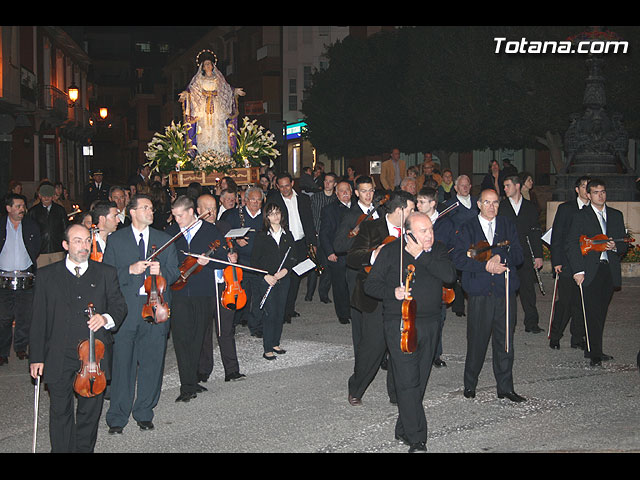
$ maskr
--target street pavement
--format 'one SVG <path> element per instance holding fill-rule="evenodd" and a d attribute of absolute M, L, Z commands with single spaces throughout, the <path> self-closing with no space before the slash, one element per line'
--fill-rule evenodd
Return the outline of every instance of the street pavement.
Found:
<path fill-rule="evenodd" d="M 385 383 L 386 372 L 380 371 L 364 396 L 362 406 L 351 406 L 347 400 L 347 381 L 354 367 L 350 325 L 338 324 L 331 304 L 303 301 L 306 282 L 302 281 L 297 310 L 302 315 L 284 326 L 281 346 L 288 351 L 275 361 L 263 360 L 261 340 L 251 336 L 246 327 L 238 326 L 236 339 L 243 380 L 226 383 L 216 345 L 214 374 L 204 385 L 208 390 L 186 404 L 174 402 L 179 394 L 179 381 L 173 345 L 169 341 L 161 398 L 155 410 L 154 431 L 141 431 L 132 419 L 121 435 L 110 435 L 104 417 L 109 402 L 104 408 L 95 452 L 104 453 L 404 453 L 409 447 L 393 439 L 397 408 L 388 401 Z M 542 334 L 524 333 L 520 305 L 514 341 L 515 362 L 514 369 L 515 391 L 529 400 L 520 404 L 497 398 L 489 351 L 479 379 L 476 399 L 467 399 L 462 395 L 466 337 L 466 318 L 448 313 L 443 335 L 445 367 L 433 369 L 424 400 L 428 423 L 428 451 L 434 453 L 507 453 L 640 452 L 640 378 L 636 357 L 640 348 L 640 278 L 624 278 L 622 290 L 614 294 L 604 332 L 604 352 L 615 357 L 598 368 L 591 368 L 582 351 L 570 348 L 568 327 L 559 351 L 548 348 L 547 332 L 554 281 L 549 274 L 542 274 L 546 295 L 537 294 Z M 32 450 L 35 388 L 29 376 L 27 362 L 19 360 L 12 351 L 9 364 L 0 367 L 0 453 L 28 453 Z M 48 425 L 49 396 L 43 388 L 40 393 L 36 452 L 50 452 Z"/>

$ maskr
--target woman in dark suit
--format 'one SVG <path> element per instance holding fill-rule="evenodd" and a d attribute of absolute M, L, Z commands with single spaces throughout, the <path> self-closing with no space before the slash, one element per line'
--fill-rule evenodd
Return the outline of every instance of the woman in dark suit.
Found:
<path fill-rule="evenodd" d="M 258 294 L 263 298 L 269 287 L 272 287 L 267 297 L 263 307 L 265 314 L 263 318 L 263 357 L 268 360 L 276 360 L 275 354 L 284 354 L 286 350 L 279 348 L 284 318 L 285 308 L 290 280 L 289 270 L 297 264 L 294 255 L 294 240 L 281 209 L 276 203 L 268 203 L 263 211 L 264 225 L 263 230 L 257 233 L 252 253 L 251 263 L 253 267 L 268 271 L 262 283 Z"/>

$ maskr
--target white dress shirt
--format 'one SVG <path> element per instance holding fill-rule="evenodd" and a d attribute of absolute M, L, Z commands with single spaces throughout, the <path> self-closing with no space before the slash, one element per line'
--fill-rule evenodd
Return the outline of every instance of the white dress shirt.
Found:
<path fill-rule="evenodd" d="M 79 264 L 74 263 L 67 254 L 65 264 L 66 267 L 72 275 L 76 276 L 76 272 L 75 268 L 78 267 L 80 268 L 79 273 L 80 276 L 84 275 L 84 274 L 88 268 L 88 261 L 83 262 Z M 112 328 L 116 325 L 114 321 L 110 314 L 106 313 L 100 314 L 107 320 L 107 324 L 103 327 L 108 330 Z"/>
<path fill-rule="evenodd" d="M 288 212 L 288 217 L 289 229 L 291 232 L 295 241 L 301 240 L 304 236 L 304 232 L 298 208 L 297 194 L 294 190 L 292 195 L 289 199 L 282 197 Z"/>

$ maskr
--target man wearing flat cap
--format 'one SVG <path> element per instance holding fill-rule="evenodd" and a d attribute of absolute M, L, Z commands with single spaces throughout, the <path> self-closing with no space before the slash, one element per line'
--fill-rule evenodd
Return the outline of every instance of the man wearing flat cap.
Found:
<path fill-rule="evenodd" d="M 37 193 L 39 201 L 29 209 L 28 214 L 30 218 L 38 223 L 40 229 L 41 239 L 41 245 L 37 263 L 37 268 L 62 260 L 65 256 L 65 250 L 63 249 L 62 242 L 64 238 L 64 232 L 68 224 L 66 210 L 60 204 L 53 202 L 53 198 L 55 191 L 54 185 L 48 182 L 44 182 L 40 186 Z"/>
<path fill-rule="evenodd" d="M 94 202 L 102 200 L 108 200 L 110 187 L 103 180 L 104 175 L 102 169 L 95 169 L 92 174 L 93 179 L 90 183 L 86 185 L 83 198 L 84 206 L 84 210 L 89 210 Z"/>

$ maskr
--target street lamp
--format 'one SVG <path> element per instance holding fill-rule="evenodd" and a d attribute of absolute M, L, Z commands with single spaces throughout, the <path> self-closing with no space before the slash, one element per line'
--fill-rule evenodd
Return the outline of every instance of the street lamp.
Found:
<path fill-rule="evenodd" d="M 73 107 L 78 99 L 79 97 L 79 88 L 74 84 L 76 83 L 72 83 L 70 87 L 69 85 L 68 91 L 68 95 L 70 102 L 71 100 L 70 106 Z"/>
<path fill-rule="evenodd" d="M 104 120 L 108 115 L 108 111 L 107 107 L 101 107 L 99 110 L 99 112 L 100 118 Z"/>

